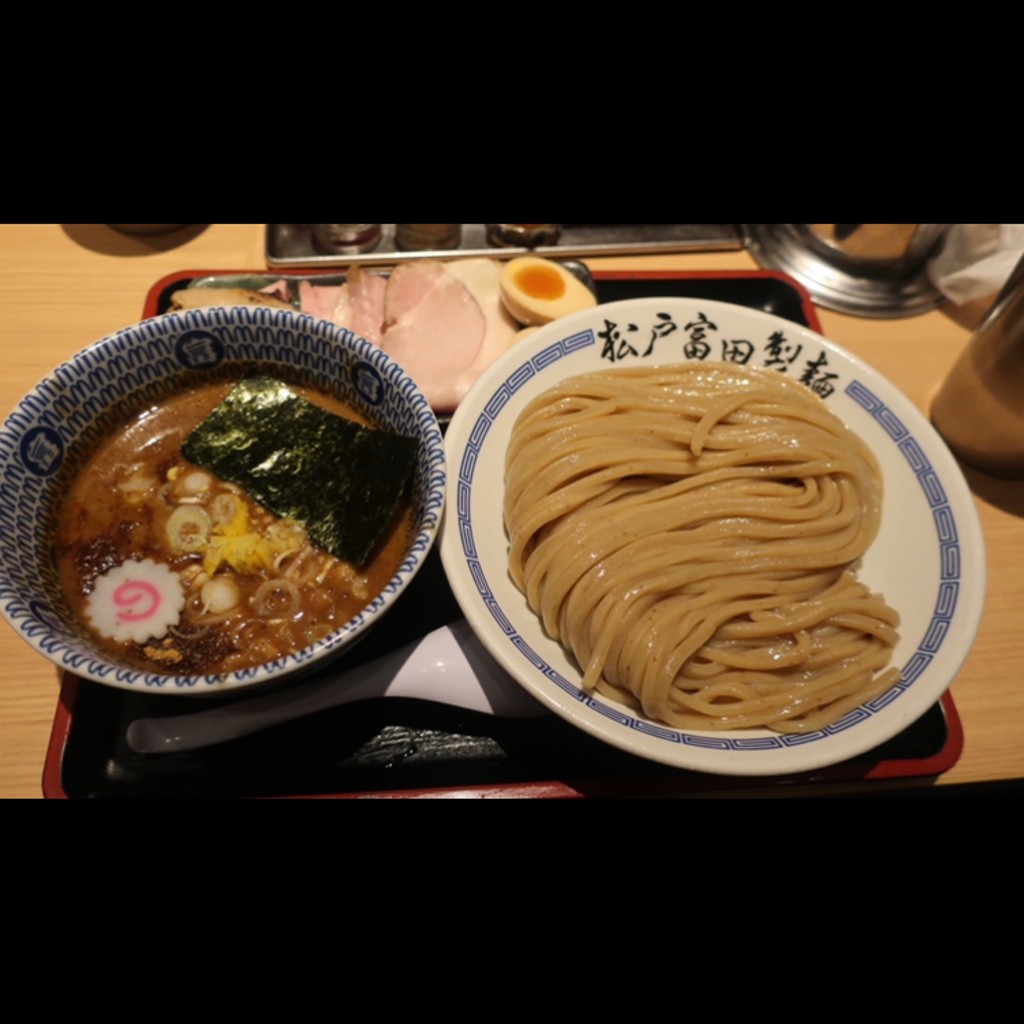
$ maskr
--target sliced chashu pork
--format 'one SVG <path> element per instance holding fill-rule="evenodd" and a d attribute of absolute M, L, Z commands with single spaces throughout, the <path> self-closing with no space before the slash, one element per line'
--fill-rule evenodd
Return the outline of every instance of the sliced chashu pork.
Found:
<path fill-rule="evenodd" d="M 345 283 L 340 286 L 331 320 L 380 346 L 384 334 L 385 298 L 389 280 L 379 274 L 365 271 L 356 266 L 348 270 Z"/>
<path fill-rule="evenodd" d="M 184 310 L 222 306 L 271 306 L 277 308 L 294 309 L 291 303 L 274 294 L 241 288 L 223 287 L 186 287 L 172 293 L 169 306 L 170 310 Z"/>
<path fill-rule="evenodd" d="M 461 397 L 459 381 L 481 354 L 487 331 L 487 320 L 480 305 L 463 282 L 450 271 L 448 264 L 432 259 L 401 264 L 393 270 L 387 282 L 383 334 L 379 343 L 381 348 L 409 374 L 435 410 L 445 412 L 453 410 Z"/>
<path fill-rule="evenodd" d="M 454 387 L 459 402 L 484 370 L 509 348 L 521 326 L 508 311 L 501 298 L 501 265 L 498 261 L 487 258 L 466 258 L 445 263 L 448 271 L 461 281 L 476 299 L 485 317 L 486 325 L 484 340 L 475 360 L 457 377 Z"/>
<path fill-rule="evenodd" d="M 342 285 L 321 285 L 305 280 L 301 280 L 298 285 L 299 304 L 302 311 L 320 318 L 333 321 L 335 311 L 339 299 L 339 295 Z"/>

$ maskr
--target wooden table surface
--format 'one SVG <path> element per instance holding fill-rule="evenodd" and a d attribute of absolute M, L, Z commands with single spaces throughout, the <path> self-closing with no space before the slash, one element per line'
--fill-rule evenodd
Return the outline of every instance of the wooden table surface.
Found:
<path fill-rule="evenodd" d="M 126 236 L 105 225 L 54 225 L 0 224 L 0 341 L 4 359 L 0 387 L 0 415 L 6 417 L 25 393 L 57 364 L 91 342 L 140 319 L 146 294 L 156 280 L 183 270 L 248 270 L 266 268 L 265 225 L 199 225 L 156 236 Z M 1002 481 L 965 468 L 980 516 L 988 552 L 988 595 L 977 639 L 951 689 L 964 731 L 964 747 L 958 762 L 934 782 L 937 786 L 1024 779 L 1024 689 L 1020 670 L 1024 659 L 1024 481 Z M 817 309 L 823 334 L 879 369 L 923 411 L 991 300 L 986 298 L 963 308 L 947 303 L 938 310 L 907 318 L 876 320 Z M 26 645 L 4 620 L 0 625 L 0 659 L 5 677 L 0 684 L 0 798 L 41 798 L 43 767 L 58 698 L 57 669 Z M 756 270 L 758 265 L 745 250 L 736 251 L 602 258 L 589 261 L 593 269 Z"/>

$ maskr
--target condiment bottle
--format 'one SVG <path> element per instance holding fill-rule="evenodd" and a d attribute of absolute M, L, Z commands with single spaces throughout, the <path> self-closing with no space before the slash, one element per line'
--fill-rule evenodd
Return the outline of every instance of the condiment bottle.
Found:
<path fill-rule="evenodd" d="M 371 251 L 379 244 L 382 234 L 382 224 L 314 224 L 312 228 L 312 237 L 315 248 L 324 254 L 357 254 Z"/>
<path fill-rule="evenodd" d="M 558 241 L 561 231 L 561 224 L 486 224 L 487 239 L 492 245 L 506 247 L 527 247 L 531 248 L 542 245 L 553 245 Z"/>
<path fill-rule="evenodd" d="M 395 242 L 397 248 L 404 251 L 425 250 L 444 250 L 457 248 L 460 244 L 462 235 L 462 224 L 396 224 Z"/>
<path fill-rule="evenodd" d="M 967 464 L 995 476 L 1013 478 L 1024 478 L 1024 262 L 1022 258 L 997 296 L 992 307 L 974 333 L 935 395 L 931 405 L 932 422 L 957 457 Z"/>

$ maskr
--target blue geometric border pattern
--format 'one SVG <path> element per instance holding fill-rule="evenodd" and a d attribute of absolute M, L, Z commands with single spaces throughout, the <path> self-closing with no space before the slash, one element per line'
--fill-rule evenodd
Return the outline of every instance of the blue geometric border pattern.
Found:
<path fill-rule="evenodd" d="M 472 427 L 457 471 L 455 509 L 460 541 L 473 581 L 485 606 L 516 650 L 566 695 L 620 725 L 659 740 L 680 745 L 725 751 L 750 752 L 788 748 L 814 743 L 854 727 L 886 707 L 906 691 L 936 657 L 949 629 L 958 602 L 961 573 L 961 550 L 953 511 L 939 477 L 920 445 L 902 421 L 864 383 L 854 380 L 844 391 L 880 424 L 909 464 L 930 506 L 941 549 L 941 581 L 937 601 L 924 637 L 903 668 L 899 682 L 873 700 L 853 710 L 824 729 L 805 734 L 742 738 L 694 734 L 643 720 L 584 693 L 552 667 L 520 635 L 504 613 L 488 583 L 479 556 L 470 515 L 470 501 L 473 479 L 487 435 L 510 398 L 526 383 L 552 363 L 597 341 L 591 329 L 550 345 L 516 369 L 499 385 Z"/>
<path fill-rule="evenodd" d="M 846 388 L 846 393 L 877 421 L 898 448 L 914 473 L 929 505 L 939 542 L 940 558 L 940 586 L 932 616 L 921 643 L 903 668 L 900 683 L 894 689 L 904 690 L 926 669 L 938 652 L 949 630 L 959 598 L 961 578 L 961 550 L 955 516 L 939 477 L 916 439 L 894 413 L 869 388 L 855 380 Z"/>

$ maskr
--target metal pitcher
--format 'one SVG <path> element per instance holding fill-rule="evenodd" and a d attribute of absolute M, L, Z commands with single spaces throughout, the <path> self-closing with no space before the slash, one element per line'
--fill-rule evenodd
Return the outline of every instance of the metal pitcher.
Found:
<path fill-rule="evenodd" d="M 784 224 L 780 225 L 743 225 L 745 245 L 760 265 L 785 272 L 803 284 L 816 302 L 832 310 L 866 316 L 897 317 L 926 312 L 945 300 L 927 277 L 927 261 L 939 252 L 951 224 Z"/>

